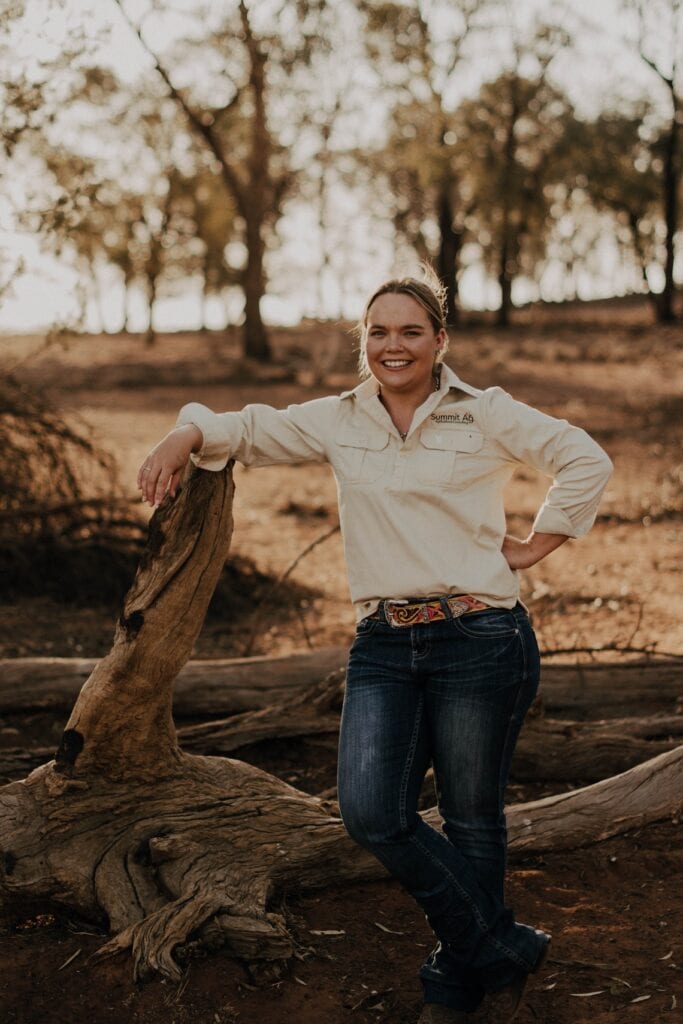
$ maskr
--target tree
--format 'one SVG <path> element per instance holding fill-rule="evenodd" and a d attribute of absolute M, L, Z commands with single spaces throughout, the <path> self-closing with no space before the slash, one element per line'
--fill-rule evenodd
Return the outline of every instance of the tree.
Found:
<path fill-rule="evenodd" d="M 509 324 L 513 280 L 521 273 L 533 280 L 544 257 L 553 222 L 552 208 L 555 186 L 561 183 L 565 188 L 575 173 L 572 164 L 578 155 L 572 141 L 574 110 L 565 94 L 550 84 L 543 69 L 536 78 L 526 78 L 511 70 L 482 86 L 476 97 L 460 104 L 452 119 L 452 131 L 457 138 L 453 158 L 461 185 L 461 193 L 468 197 L 470 213 L 466 223 L 468 235 L 480 245 L 484 264 L 501 288 L 497 325 L 504 327 Z"/>
<path fill-rule="evenodd" d="M 475 32 L 484 27 L 483 16 L 497 5 L 489 0 L 460 0 L 456 3 L 426 5 L 422 0 L 389 3 L 384 0 L 362 0 L 361 7 L 366 19 L 366 36 L 369 58 L 393 100 L 387 145 L 373 157 L 372 170 L 388 181 L 393 201 L 392 215 L 397 232 L 420 253 L 431 256 L 447 289 L 447 317 L 450 324 L 457 321 L 458 280 L 465 219 L 467 210 L 451 160 L 453 137 L 448 97 L 454 77 L 465 58 L 466 46 Z M 426 221 L 430 227 L 430 237 L 426 236 Z"/>
<path fill-rule="evenodd" d="M 670 322 L 676 319 L 674 304 L 675 292 L 674 274 L 676 239 L 679 226 L 679 208 L 683 163 L 681 132 L 683 125 L 683 93 L 680 82 L 681 64 L 681 43 L 683 39 L 683 7 L 680 0 L 627 0 L 626 7 L 636 12 L 638 20 L 638 49 L 641 60 L 652 70 L 666 90 L 669 108 L 669 116 L 661 135 L 661 207 L 665 229 L 663 277 L 664 281 L 657 305 L 659 322 Z"/>
<path fill-rule="evenodd" d="M 127 293 L 136 286 L 144 292 L 149 316 L 145 335 L 148 345 L 154 341 L 154 309 L 157 296 L 185 288 L 189 279 L 202 275 L 204 294 L 209 273 L 214 286 L 241 282 L 241 274 L 227 265 L 224 257 L 229 243 L 238 237 L 235 208 L 210 155 L 188 153 L 188 139 L 183 120 L 172 102 L 156 95 L 152 83 L 145 80 L 128 87 L 106 68 L 91 66 L 75 76 L 63 105 L 63 116 L 52 131 L 33 131 L 29 151 L 48 173 L 35 177 L 38 183 L 21 218 L 55 254 L 70 258 L 97 299 L 99 270 L 108 263 L 119 269 L 124 282 L 123 324 L 127 327 Z M 68 139 L 72 124 L 86 118 L 92 123 L 87 140 L 98 139 L 97 156 L 83 156 L 79 139 L 70 140 L 72 149 L 51 137 Z"/>
<path fill-rule="evenodd" d="M 657 261 L 662 242 L 658 227 L 661 223 L 659 212 L 661 186 L 655 143 L 651 133 L 658 134 L 653 126 L 654 112 L 649 101 L 643 100 L 630 110 L 606 111 L 581 126 L 582 144 L 576 166 L 579 173 L 575 179 L 575 188 L 589 197 L 593 207 L 599 213 L 610 213 L 615 225 L 614 235 L 619 245 L 637 267 L 644 287 L 657 310 L 660 301 L 649 282 L 649 269 Z"/>
<path fill-rule="evenodd" d="M 266 288 L 265 258 L 268 234 L 280 215 L 285 198 L 294 186 L 294 175 L 271 112 L 275 97 L 290 88 L 295 72 L 308 62 L 323 38 L 320 16 L 327 9 L 324 0 L 299 0 L 298 4 L 234 2 L 222 22 L 202 38 L 200 45 L 209 69 L 215 57 L 220 59 L 220 91 L 225 97 L 219 104 L 215 100 L 216 87 L 205 88 L 203 101 L 199 88 L 183 90 L 175 86 L 160 57 L 145 43 L 143 31 L 130 20 L 120 0 L 114 0 L 154 63 L 156 69 L 170 95 L 183 112 L 196 136 L 200 137 L 217 162 L 222 178 L 242 221 L 246 260 L 242 278 L 245 300 L 244 352 L 248 357 L 263 360 L 271 359 L 270 345 L 259 307 Z M 185 56 L 193 56 L 193 48 L 186 45 L 181 49 Z"/>

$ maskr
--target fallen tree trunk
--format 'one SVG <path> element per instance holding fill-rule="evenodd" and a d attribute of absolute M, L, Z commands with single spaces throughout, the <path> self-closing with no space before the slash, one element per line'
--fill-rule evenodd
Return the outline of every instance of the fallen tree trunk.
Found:
<path fill-rule="evenodd" d="M 536 853 L 577 847 L 600 841 L 651 822 L 671 818 L 677 823 L 683 813 L 683 746 L 679 746 L 621 774 L 584 788 L 511 808 L 508 818 L 511 847 L 517 854 Z"/>
<path fill-rule="evenodd" d="M 683 735 L 683 716 L 651 716 L 647 718 L 607 720 L 596 722 L 569 722 L 536 715 L 526 720 L 517 744 L 510 775 L 514 781 L 593 782 L 620 773 L 679 744 Z M 233 753 L 253 743 L 275 738 L 296 737 L 337 732 L 343 697 L 344 671 L 340 670 L 281 703 L 264 709 L 183 728 L 178 732 L 185 749 L 214 755 Z"/>
<path fill-rule="evenodd" d="M 664 715 L 583 722 L 552 719 L 536 714 L 525 721 L 515 752 L 510 777 L 515 782 L 543 781 L 551 783 L 594 782 L 615 775 L 678 745 L 683 737 L 683 715 Z M 212 755 L 231 754 L 255 743 L 268 740 L 337 733 L 344 688 L 344 669 L 338 669 L 322 680 L 294 693 L 281 702 L 262 709 L 180 728 L 177 732 L 183 748 L 191 752 Z M 20 777 L 51 758 L 53 748 L 41 747 L 30 749 L 17 747 L 0 749 L 0 782 Z"/>
<path fill-rule="evenodd" d="M 0 907 L 6 922 L 25 911 L 27 904 L 68 908 L 108 926 L 113 935 L 100 955 L 131 948 L 137 977 L 155 969 L 174 978 L 180 973 L 172 952 L 195 935 L 211 947 L 224 943 L 241 956 L 281 958 L 293 951 L 283 920 L 269 911 L 270 898 L 278 890 L 313 888 L 384 873 L 377 862 L 348 838 L 339 819 L 328 815 L 322 802 L 249 765 L 226 758 L 194 756 L 179 749 L 171 714 L 172 681 L 193 647 L 228 548 L 231 526 L 232 481 L 229 469 L 221 473 L 194 472 L 176 500 L 167 500 L 151 520 L 148 544 L 122 614 L 110 654 L 98 663 L 79 695 L 54 760 L 0 790 Z M 682 747 L 620 776 L 585 790 L 510 809 L 513 846 L 527 852 L 588 842 L 669 814 L 683 799 Z"/>
<path fill-rule="evenodd" d="M 173 689 L 174 714 L 178 717 L 206 717 L 239 713 L 276 703 L 297 690 L 317 681 L 345 664 L 347 651 L 342 647 L 328 647 L 304 653 L 273 658 L 261 656 L 237 659 L 213 659 L 187 662 L 180 670 Z M 97 659 L 73 658 L 20 658 L 0 660 L 0 714 L 5 714 L 44 710 L 70 712 L 81 688 L 99 663 Z"/>
<path fill-rule="evenodd" d="M 283 700 L 294 691 L 319 680 L 346 662 L 347 647 L 330 647 L 295 655 L 273 658 L 265 656 L 239 659 L 214 659 L 188 662 L 180 671 L 174 686 L 174 712 L 177 717 L 220 717 L 266 707 Z M 639 715 L 644 705 L 651 711 L 668 712 L 683 702 L 683 661 L 648 660 L 623 664 L 543 665 L 541 691 L 544 708 L 548 713 L 575 718 Z M 0 660 L 0 715 L 38 710 L 69 711 L 83 684 L 98 664 L 95 659 L 65 658 L 22 658 Z"/>
<path fill-rule="evenodd" d="M 551 783 L 568 782 L 596 782 L 621 773 L 681 744 L 683 737 L 683 716 L 653 716 L 641 719 L 623 719 L 594 722 L 576 722 L 543 718 L 531 718 L 524 725 L 514 755 L 511 770 L 512 780 L 520 782 L 544 780 Z"/>
<path fill-rule="evenodd" d="M 680 744 L 683 737 L 683 716 L 655 716 L 641 719 L 624 719 L 585 723 L 550 719 L 531 720 L 525 723 L 516 748 L 511 769 L 511 781 L 519 782 L 573 783 L 598 781 L 622 772 Z M 302 701 L 299 707 L 274 705 L 270 708 L 179 729 L 178 736 L 183 748 L 190 752 L 214 755 L 224 755 L 242 751 L 246 747 L 265 740 L 336 734 L 339 726 L 339 713 L 330 709 L 315 713 Z M 20 747 L 0 750 L 0 782 L 20 777 L 52 758 L 53 750 L 46 747 L 27 749 Z"/>

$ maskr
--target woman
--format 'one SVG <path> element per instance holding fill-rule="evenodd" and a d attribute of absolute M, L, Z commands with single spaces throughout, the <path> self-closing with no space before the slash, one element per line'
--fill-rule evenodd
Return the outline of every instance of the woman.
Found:
<path fill-rule="evenodd" d="M 613 466 L 606 454 L 583 430 L 517 402 L 498 386 L 480 390 L 465 383 L 442 362 L 448 344 L 440 285 L 407 278 L 385 282 L 368 300 L 360 325 L 362 383 L 353 390 L 280 410 L 252 404 L 240 412 L 216 414 L 196 403 L 182 408 L 176 428 L 145 458 L 137 479 L 144 500 L 157 505 L 168 490 L 173 498 L 188 458 L 207 470 L 221 470 L 231 456 L 249 466 L 320 460 L 331 463 L 338 483 L 340 518 L 357 629 L 349 660 L 339 748 L 338 784 L 341 815 L 352 838 L 373 852 L 421 905 L 439 941 L 420 970 L 425 1002 L 418 1024 L 454 1024 L 472 1020 L 481 1002 L 489 1023 L 513 1020 L 528 978 L 546 958 L 550 935 L 516 921 L 504 900 L 505 838 L 504 791 L 515 741 L 539 682 L 539 657 L 535 636 L 519 596 L 518 570 L 530 567 L 570 538 L 587 533 Z M 525 541 L 506 535 L 503 488 L 520 462 L 555 478 Z M 420 787 L 431 761 L 444 831 L 432 829 L 416 812 Z"/>

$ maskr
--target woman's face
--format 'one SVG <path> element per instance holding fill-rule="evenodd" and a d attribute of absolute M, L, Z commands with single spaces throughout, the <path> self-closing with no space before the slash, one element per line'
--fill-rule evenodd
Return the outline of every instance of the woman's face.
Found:
<path fill-rule="evenodd" d="M 415 299 L 406 294 L 386 293 L 379 296 L 372 304 L 368 312 L 365 333 L 366 355 L 370 371 L 384 389 L 414 395 L 424 400 L 432 389 L 433 366 L 445 340 L 445 330 L 436 332 L 426 311 Z"/>

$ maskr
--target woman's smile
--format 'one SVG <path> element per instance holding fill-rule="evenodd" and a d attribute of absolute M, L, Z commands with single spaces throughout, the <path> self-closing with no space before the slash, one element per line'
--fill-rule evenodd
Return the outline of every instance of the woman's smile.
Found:
<path fill-rule="evenodd" d="M 412 364 L 412 360 L 383 360 L 381 364 L 390 369 L 401 369 Z"/>

